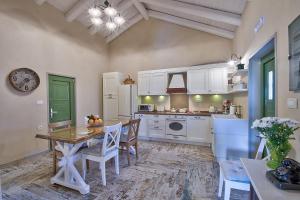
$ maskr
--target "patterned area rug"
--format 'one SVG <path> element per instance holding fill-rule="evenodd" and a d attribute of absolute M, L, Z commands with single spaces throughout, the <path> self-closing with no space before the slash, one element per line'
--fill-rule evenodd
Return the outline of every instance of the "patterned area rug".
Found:
<path fill-rule="evenodd" d="M 107 187 L 102 186 L 101 181 L 100 172 L 96 163 L 91 163 L 90 170 L 87 175 L 86 182 L 91 186 L 91 192 L 87 195 L 82 195 L 78 192 L 61 186 L 49 184 L 52 173 L 51 153 L 40 155 L 4 166 L 0 167 L 0 172 L 2 183 L 3 196 L 5 200 L 60 200 L 64 199 L 109 200 L 213 200 L 217 199 L 218 178 L 219 170 L 218 164 L 214 160 L 210 148 L 201 146 L 156 142 L 146 142 L 142 141 L 139 146 L 139 160 L 135 163 L 134 156 L 132 156 L 131 166 L 128 166 L 126 152 L 120 155 L 120 176 L 115 175 L 113 162 L 108 162 L 106 167 Z M 248 199 L 248 193 L 234 190 L 231 195 L 231 200 L 239 200 Z M 80 164 L 77 168 L 80 169 Z"/>

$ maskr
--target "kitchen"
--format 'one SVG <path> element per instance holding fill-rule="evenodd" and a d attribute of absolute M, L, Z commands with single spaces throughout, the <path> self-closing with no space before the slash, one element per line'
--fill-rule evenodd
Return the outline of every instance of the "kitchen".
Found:
<path fill-rule="evenodd" d="M 217 200 L 266 200 L 299 199 L 300 123 L 299 105 L 300 77 L 299 73 L 300 49 L 300 0 L 94 0 L 0 0 L 0 95 L 0 200 L 17 200 L 116 199 L 129 200 L 134 199 Z"/>
<path fill-rule="evenodd" d="M 139 131 L 139 138 L 146 140 L 162 141 L 211 146 L 214 153 L 218 160 L 229 158 L 238 158 L 242 155 L 245 156 L 248 151 L 248 126 L 247 119 L 239 119 L 246 116 L 246 105 L 234 105 L 234 99 L 236 94 L 247 97 L 247 69 L 243 69 L 243 65 L 238 68 L 227 63 L 218 63 L 186 67 L 162 69 L 158 70 L 142 71 L 138 71 L 137 86 L 130 77 L 126 78 L 122 73 L 116 72 L 107 73 L 103 74 L 104 108 L 104 119 L 109 120 L 123 118 L 130 118 L 141 119 Z M 230 137 L 230 133 L 227 133 L 227 139 L 236 141 L 241 144 L 235 148 L 231 147 L 220 139 L 220 133 L 214 133 L 213 126 L 219 127 L 219 119 L 231 119 L 230 126 L 236 126 L 238 130 L 230 130 L 234 132 L 240 131 L 239 139 L 234 136 Z M 233 152 L 240 152 L 235 155 L 227 154 L 228 148 Z M 129 83 L 133 83 L 128 85 L 124 85 L 123 81 Z M 239 126 L 242 122 L 243 126 Z"/>

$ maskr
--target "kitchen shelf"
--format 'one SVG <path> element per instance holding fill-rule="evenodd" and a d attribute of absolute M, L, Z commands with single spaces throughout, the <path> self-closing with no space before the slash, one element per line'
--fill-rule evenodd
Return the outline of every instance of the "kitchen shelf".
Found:
<path fill-rule="evenodd" d="M 232 90 L 227 93 L 231 94 L 236 93 L 248 92 L 248 89 L 235 89 L 237 90 Z"/>

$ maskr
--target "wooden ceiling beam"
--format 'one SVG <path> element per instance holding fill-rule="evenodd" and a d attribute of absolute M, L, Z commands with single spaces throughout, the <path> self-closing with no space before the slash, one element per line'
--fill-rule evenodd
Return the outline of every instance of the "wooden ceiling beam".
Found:
<path fill-rule="evenodd" d="M 131 1 L 135 6 L 140 13 L 146 21 L 147 19 L 148 21 L 149 17 L 147 11 L 144 6 L 140 1 L 136 0 L 131 0 Z"/>
<path fill-rule="evenodd" d="M 47 0 L 33 0 L 39 5 L 40 5 L 44 4 Z"/>
<path fill-rule="evenodd" d="M 124 0 L 118 5 L 117 10 L 118 12 L 122 14 L 124 12 L 132 6 L 133 6 L 133 2 L 130 0 Z"/>
<path fill-rule="evenodd" d="M 158 12 L 154 11 L 149 11 L 148 13 L 150 17 L 151 17 L 165 21 L 172 23 L 190 28 L 201 31 L 209 33 L 220 36 L 225 38 L 232 39 L 234 38 L 234 32 L 211 26 L 197 22 L 189 20 L 183 18 L 177 17 L 163 13 Z"/>
<path fill-rule="evenodd" d="M 91 0 L 79 0 L 78 2 L 74 4 L 70 10 L 65 13 L 65 17 L 68 22 L 72 22 L 73 21 L 83 13 L 81 12 L 83 12 L 87 9 L 88 9 L 89 5 L 90 7 L 93 1 Z"/>
<path fill-rule="evenodd" d="M 177 11 L 182 13 L 196 16 L 212 20 L 229 24 L 233 25 L 238 26 L 241 24 L 241 17 L 240 15 L 227 12 L 213 9 L 205 7 L 199 6 L 172 0 L 139 0 L 139 1 L 144 3 L 149 4 L 163 8 L 173 10 L 175 16 Z"/>
<path fill-rule="evenodd" d="M 129 28 L 143 19 L 143 16 L 139 14 L 137 15 L 127 22 L 126 23 L 126 24 L 121 27 L 118 31 L 113 33 L 107 37 L 106 38 L 106 42 L 109 43 L 112 41 L 124 32 L 129 29 Z"/>

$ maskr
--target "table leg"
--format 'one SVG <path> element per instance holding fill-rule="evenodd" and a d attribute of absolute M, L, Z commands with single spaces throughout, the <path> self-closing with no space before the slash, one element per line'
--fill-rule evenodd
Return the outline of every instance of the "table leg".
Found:
<path fill-rule="evenodd" d="M 74 164 L 75 161 L 78 160 L 78 154 L 76 154 L 78 150 L 82 145 L 84 143 L 74 144 L 76 145 L 70 144 L 57 142 L 56 141 L 58 150 L 62 152 L 63 154 L 61 161 L 59 161 L 58 165 L 60 168 L 56 175 L 55 176 L 51 178 L 51 184 L 57 184 L 77 190 L 82 194 L 86 194 L 90 192 L 90 186 L 85 183 L 85 182 L 79 173 Z"/>

